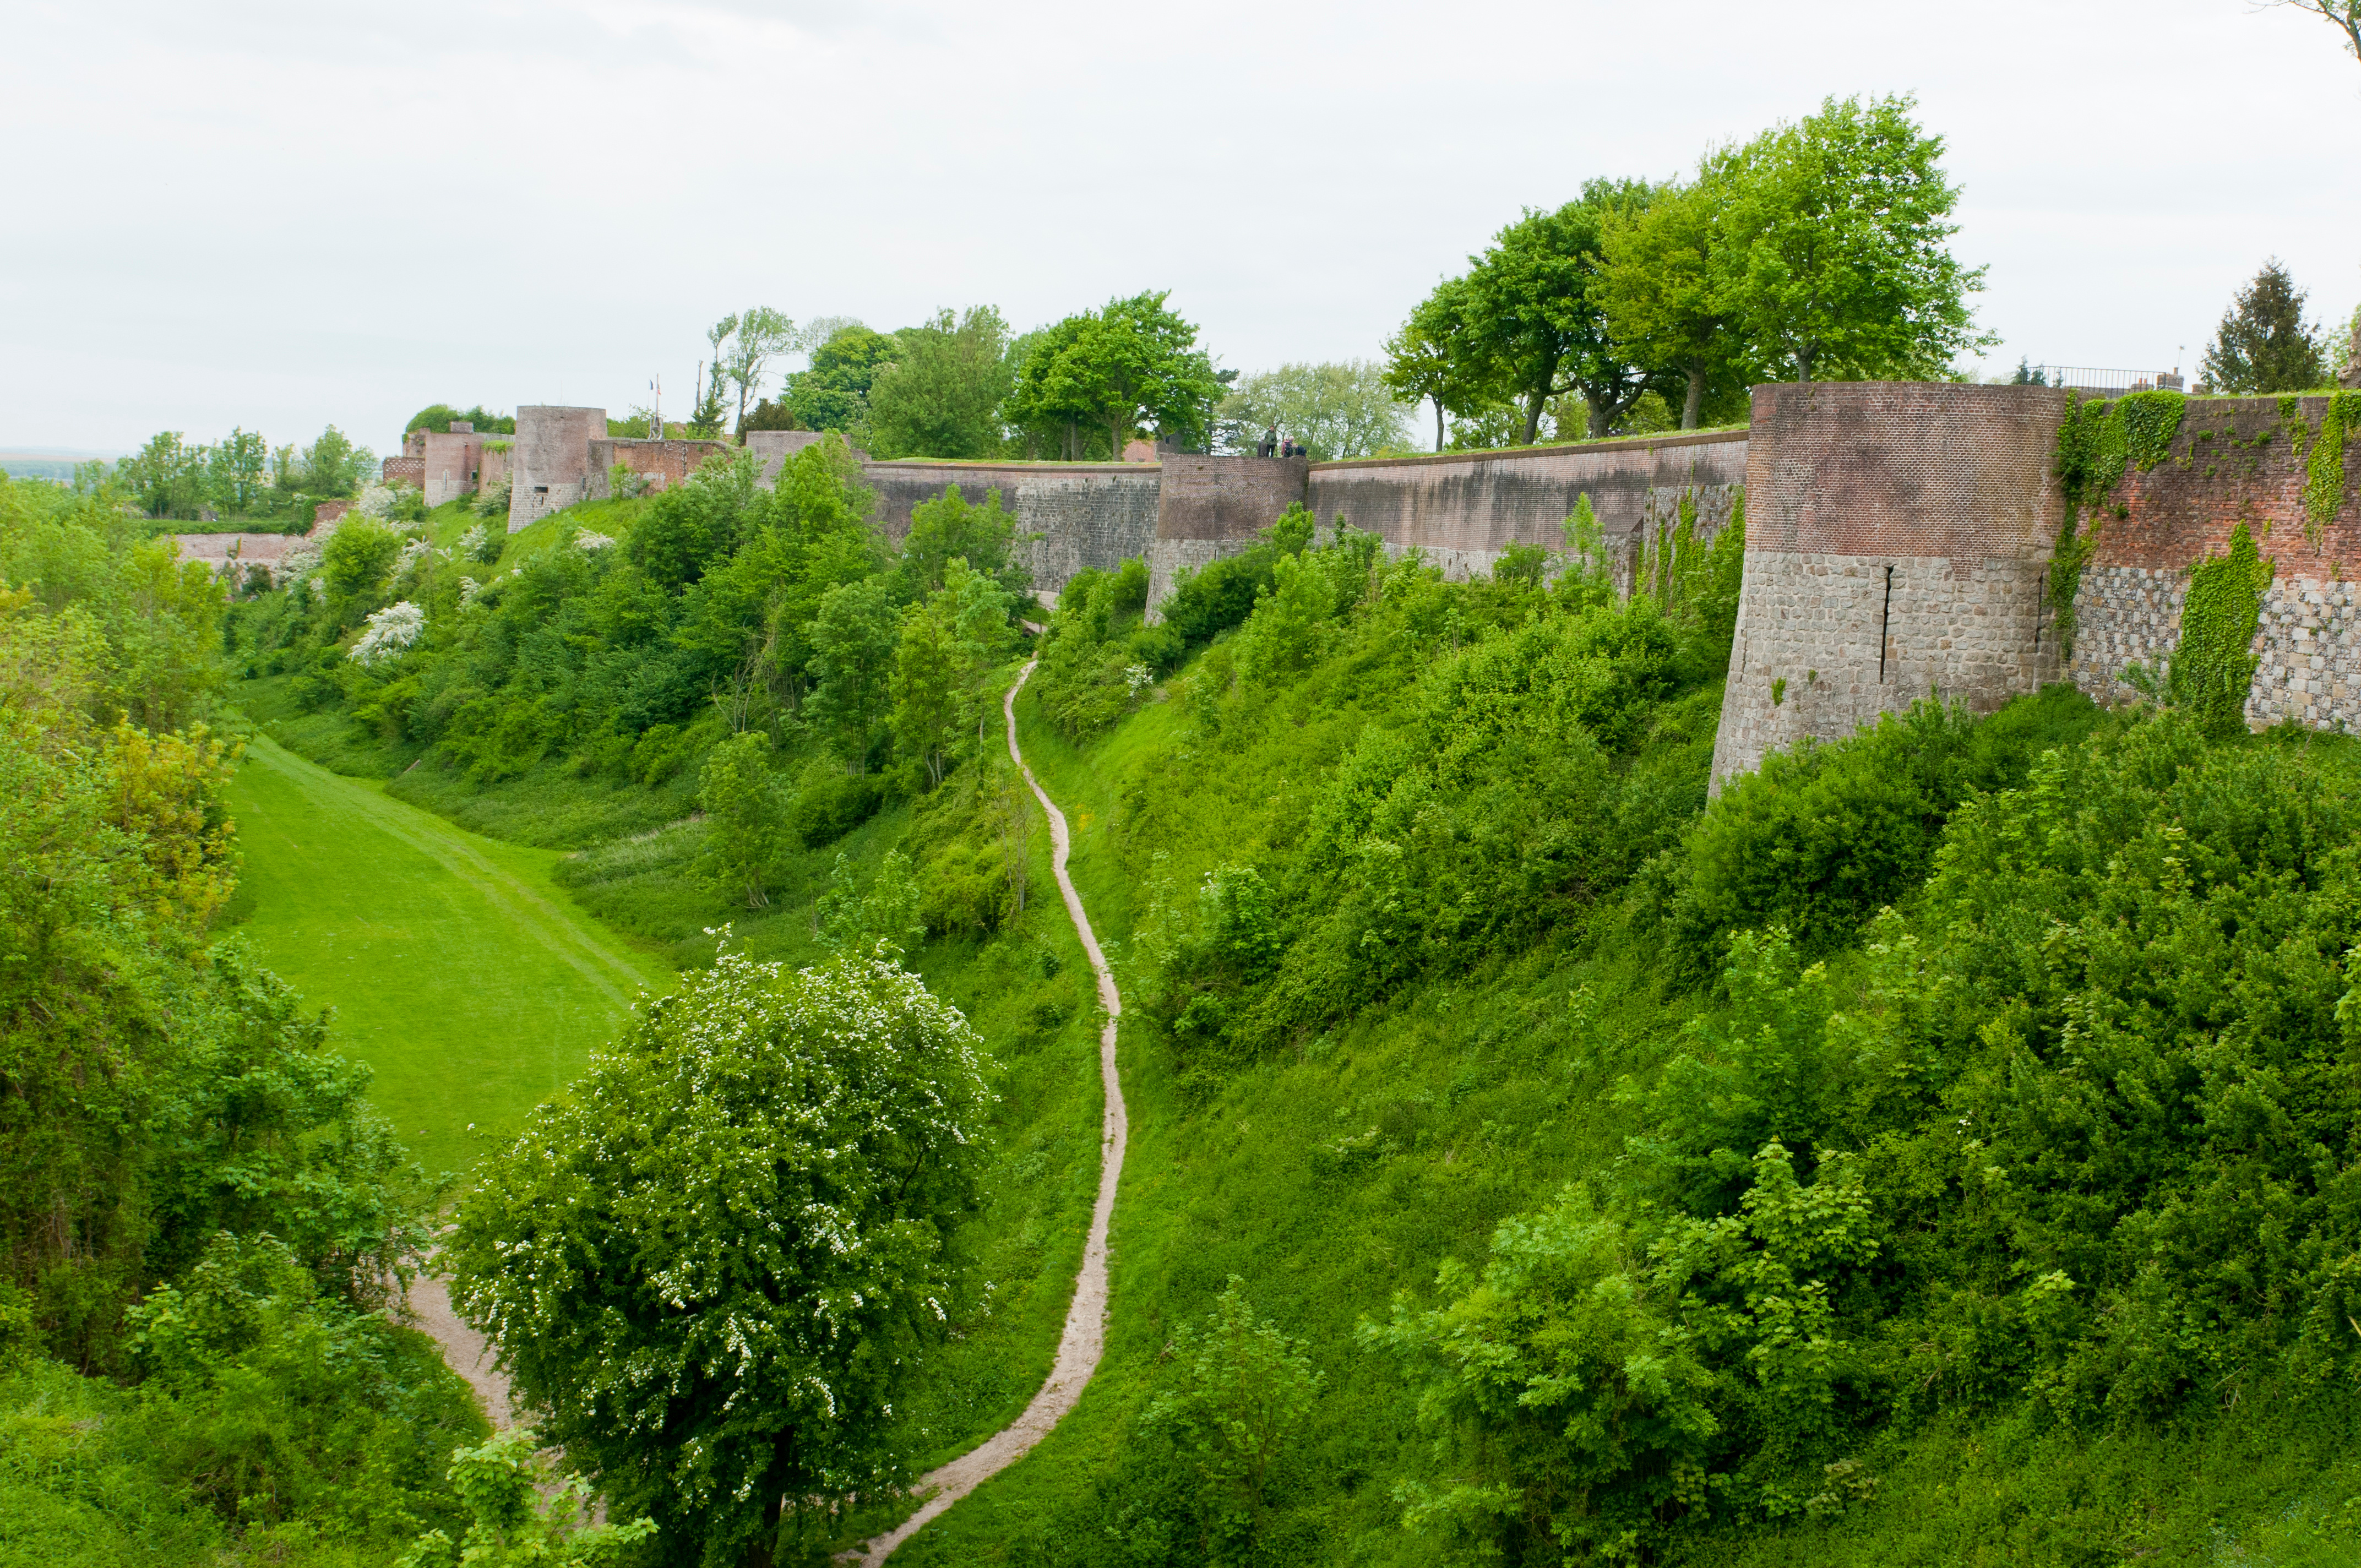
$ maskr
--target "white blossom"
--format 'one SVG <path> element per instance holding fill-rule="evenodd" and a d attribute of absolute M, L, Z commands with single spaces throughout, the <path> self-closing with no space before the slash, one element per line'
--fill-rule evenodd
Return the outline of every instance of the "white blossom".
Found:
<path fill-rule="evenodd" d="M 394 662 L 422 636 L 425 620 L 423 609 L 407 599 L 373 613 L 368 619 L 368 628 L 351 650 L 348 658 L 372 670 Z"/>

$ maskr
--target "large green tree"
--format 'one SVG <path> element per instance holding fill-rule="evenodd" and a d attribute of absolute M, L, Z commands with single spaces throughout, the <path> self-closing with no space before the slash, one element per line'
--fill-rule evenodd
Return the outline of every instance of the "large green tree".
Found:
<path fill-rule="evenodd" d="M 900 340 L 855 323 L 843 325 L 811 350 L 809 367 L 788 378 L 782 400 L 790 412 L 807 429 L 841 432 L 858 443 L 868 438 L 870 412 L 869 393 L 879 368 L 897 359 L 902 350 Z"/>
<path fill-rule="evenodd" d="M 804 633 L 813 648 L 809 669 L 817 683 L 807 710 L 855 774 L 863 773 L 881 738 L 890 706 L 889 682 L 898 642 L 897 611 L 889 585 L 880 578 L 869 577 L 831 587 L 820 597 L 814 618 Z"/>
<path fill-rule="evenodd" d="M 1446 413 L 1463 418 L 1499 400 L 1491 367 L 1471 341 L 1465 280 L 1446 280 L 1411 313 L 1411 317 L 1386 344 L 1385 384 L 1403 401 L 1432 403 L 1434 414 L 1436 452 L 1444 450 Z"/>
<path fill-rule="evenodd" d="M 1321 461 L 1366 456 L 1400 445 L 1404 439 L 1403 409 L 1381 366 L 1369 360 L 1335 363 L 1283 365 L 1274 370 L 1250 374 L 1238 380 L 1216 410 L 1220 418 L 1243 427 L 1250 436 L 1274 425 Z"/>
<path fill-rule="evenodd" d="M 2314 389 L 2328 380 L 2327 347 L 2323 334 L 2303 318 L 2308 293 L 2299 289 L 2278 258 L 2270 258 L 2248 284 L 2237 291 L 2204 356 L 2202 374 L 2219 390 L 2236 393 L 2265 394 Z"/>
<path fill-rule="evenodd" d="M 1944 140 L 1923 131 L 1913 118 L 1914 97 L 1827 99 L 1819 112 L 1795 125 L 1777 126 L 1734 153 L 1728 165 L 1729 191 L 1715 261 L 1714 305 L 1737 322 L 1767 359 L 1793 371 L 1796 379 L 1936 376 L 1960 352 L 1994 341 L 1974 328 L 1966 296 L 1981 289 L 1983 269 L 1963 269 L 1948 247 L 1958 192 L 1939 167 Z"/>
<path fill-rule="evenodd" d="M 1611 335 L 1643 363 L 1676 373 L 1685 385 L 1680 427 L 1697 429 L 1710 388 L 1742 385 L 1747 345 L 1738 318 L 1717 287 L 1717 264 L 1729 241 L 1721 232 L 1731 193 L 1727 153 L 1708 158 L 1694 182 L 1663 189 L 1652 203 L 1616 213 L 1604 226 L 1597 291 Z"/>
<path fill-rule="evenodd" d="M 1050 338 L 1032 345 L 1012 400 L 1012 416 L 1021 423 L 1068 422 L 1070 432 L 1086 421 L 1106 431 L 1111 455 L 1119 456 L 1123 444 L 1146 426 L 1162 437 L 1186 443 L 1203 438 L 1224 387 L 1206 355 L 1196 346 L 1196 328 L 1166 307 L 1167 292 L 1152 291 L 1110 302 L 1104 309 L 1060 323 Z"/>
<path fill-rule="evenodd" d="M 978 305 L 955 317 L 947 308 L 924 325 L 900 330 L 898 357 L 876 369 L 868 391 L 871 449 L 878 456 L 915 455 L 945 458 L 979 458 L 996 454 L 1002 443 L 1000 406 L 1009 389 L 1008 329 L 996 308 Z"/>
<path fill-rule="evenodd" d="M 886 1434 L 893 1408 L 942 1317 L 948 1285 L 943 1228 L 972 1199 L 975 1155 L 990 1103 L 981 1044 L 961 1016 L 894 963 L 855 957 L 799 971 L 751 960 L 725 946 L 711 971 L 687 979 L 678 995 L 645 1002 L 626 1036 L 489 1167 L 460 1211 L 447 1246 L 462 1310 L 500 1345 L 520 1392 L 547 1417 L 541 1431 L 628 1516 L 653 1517 L 653 1560 L 668 1564 L 769 1563 L 812 1543 L 850 1500 L 898 1480 Z"/>
<path fill-rule="evenodd" d="M 1578 199 L 1551 212 L 1531 210 L 1499 234 L 1490 248 L 1473 258 L 1464 282 L 1466 340 L 1473 365 L 1485 367 L 1497 391 L 1516 399 L 1522 411 L 1520 444 L 1531 444 L 1550 401 L 1566 393 L 1580 397 L 1587 411 L 1589 435 L 1602 437 L 1651 384 L 1650 372 L 1612 338 L 1598 290 L 1602 236 L 1609 221 L 1648 204 L 1655 192 L 1646 181 L 1595 180 L 1586 183 Z"/>
<path fill-rule="evenodd" d="M 750 401 L 757 392 L 763 374 L 771 362 L 789 348 L 794 340 L 795 325 L 791 319 L 773 308 L 755 306 L 727 319 L 731 324 L 726 345 L 717 345 L 717 368 L 735 389 L 739 429 L 742 433 Z"/>

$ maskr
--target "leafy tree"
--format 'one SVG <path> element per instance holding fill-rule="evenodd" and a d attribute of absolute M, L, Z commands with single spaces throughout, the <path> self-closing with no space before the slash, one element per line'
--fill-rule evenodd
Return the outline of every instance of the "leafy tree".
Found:
<path fill-rule="evenodd" d="M 590 1522 L 591 1500 L 588 1486 L 577 1476 L 557 1479 L 539 1452 L 540 1438 L 531 1427 L 517 1427 L 497 1434 L 480 1446 L 457 1450 L 452 1455 L 449 1478 L 472 1520 L 462 1540 L 455 1544 L 445 1531 L 436 1529 L 419 1538 L 395 1568 L 596 1568 L 627 1560 L 631 1547 L 655 1535 L 653 1521 L 644 1518 L 620 1525 Z"/>
<path fill-rule="evenodd" d="M 763 883 L 768 869 L 786 844 L 784 806 L 768 762 L 772 743 L 766 731 L 748 730 L 723 740 L 708 751 L 699 778 L 699 803 L 707 822 L 707 839 L 699 866 L 719 892 L 729 896 L 741 896 L 749 909 L 768 906 Z"/>
<path fill-rule="evenodd" d="M 1402 408 L 1379 365 L 1366 360 L 1315 365 L 1291 364 L 1241 378 L 1217 408 L 1217 417 L 1241 424 L 1248 433 L 1258 433 L 1273 425 L 1320 461 L 1365 456 L 1400 448 L 1404 437 Z"/>
<path fill-rule="evenodd" d="M 489 412 L 480 403 L 464 410 L 446 403 L 436 403 L 421 410 L 404 423 L 404 435 L 422 430 L 445 433 L 453 422 L 467 422 L 478 434 L 492 433 L 513 434 L 515 430 L 514 415 Z"/>
<path fill-rule="evenodd" d="M 209 451 L 205 484 L 211 494 L 224 505 L 238 514 L 248 514 L 259 501 L 268 484 L 269 447 L 261 435 L 236 428 Z"/>
<path fill-rule="evenodd" d="M 851 1500 L 898 1479 L 886 1435 L 892 1410 L 943 1313 L 945 1223 L 972 1201 L 975 1155 L 990 1104 L 981 1044 L 959 1014 L 890 960 L 846 959 L 799 971 L 752 961 L 725 945 L 710 972 L 687 978 L 677 995 L 645 1001 L 622 1041 L 597 1057 L 567 1099 L 544 1107 L 460 1207 L 449 1246 L 461 1308 L 502 1350 L 521 1394 L 548 1416 L 544 1434 L 626 1514 L 653 1516 L 656 1562 L 772 1563 L 811 1539 Z"/>
<path fill-rule="evenodd" d="M 338 627 L 355 626 L 370 610 L 377 608 L 390 571 L 401 549 L 401 537 L 373 519 L 356 514 L 346 517 L 322 547 L 321 570 L 330 612 Z"/>
<path fill-rule="evenodd" d="M 1654 190 L 1643 181 L 1587 181 L 1579 198 L 1553 212 L 1529 211 L 1499 233 L 1489 249 L 1472 259 L 1459 293 L 1466 329 L 1461 340 L 1470 358 L 1470 378 L 1522 402 L 1523 417 L 1518 443 L 1531 444 L 1551 400 L 1569 392 L 1584 399 L 1590 436 L 1602 436 L 1649 384 L 1648 371 L 1632 362 L 1609 334 L 1598 288 L 1601 236 L 1610 217 L 1647 205 Z"/>
<path fill-rule="evenodd" d="M 1444 449 L 1444 413 L 1466 414 L 1496 399 L 1491 366 L 1471 341 L 1466 280 L 1453 279 L 1442 284 L 1412 312 L 1411 318 L 1386 344 L 1385 384 L 1403 401 L 1429 400 L 1434 407 L 1437 453 Z"/>
<path fill-rule="evenodd" d="M 946 309 L 926 324 L 899 331 L 899 356 L 877 368 L 868 390 L 872 449 L 880 456 L 914 455 L 950 458 L 979 458 L 996 453 L 1001 444 L 1000 406 L 1009 389 L 1008 329 L 995 308 L 978 305 L 956 317 Z"/>
<path fill-rule="evenodd" d="M 1719 297 L 1715 269 L 1727 241 L 1719 233 L 1730 196 L 1727 153 L 1708 158 L 1693 183 L 1663 189 L 1650 204 L 1619 213 L 1604 227 L 1598 291 L 1610 333 L 1645 363 L 1679 373 L 1686 389 L 1679 427 L 1695 430 L 1700 422 L 1709 386 L 1742 384 L 1746 346 L 1738 321 Z"/>
<path fill-rule="evenodd" d="M 879 368 L 897 359 L 903 349 L 898 339 L 854 323 L 843 326 L 811 351 L 809 367 L 788 378 L 783 401 L 807 429 L 842 432 L 856 442 L 866 440 L 869 428 L 869 393 Z"/>
<path fill-rule="evenodd" d="M 818 686 L 807 703 L 807 713 L 855 774 L 865 773 L 891 707 L 890 681 L 898 647 L 898 620 L 889 585 L 873 577 L 840 584 L 826 590 L 806 634 L 814 649 L 810 667 Z"/>
<path fill-rule="evenodd" d="M 1054 441 L 1060 460 L 1080 462 L 1088 453 L 1082 422 L 1092 415 L 1076 388 L 1052 378 L 1060 357 L 1079 341 L 1090 318 L 1083 314 L 1025 334 L 1011 345 L 1008 356 L 1012 386 L 1003 407 L 1004 417 L 1024 435 L 1027 458 L 1037 457 L 1044 444 Z"/>
<path fill-rule="evenodd" d="M 1106 431 L 1111 456 L 1147 423 L 1163 437 L 1185 443 L 1203 437 L 1223 387 L 1207 357 L 1196 345 L 1196 328 L 1165 307 L 1168 292 L 1144 292 L 1059 324 L 1050 339 L 1035 344 L 1026 360 L 1010 411 L 1019 423 L 1092 422 Z"/>
<path fill-rule="evenodd" d="M 735 389 L 739 431 L 742 433 L 750 399 L 756 392 L 768 364 L 790 347 L 795 330 L 793 321 L 770 307 L 752 307 L 731 318 L 724 318 L 730 325 L 726 350 L 716 343 L 716 368 Z"/>
<path fill-rule="evenodd" d="M 162 432 L 150 438 L 141 451 L 117 464 L 115 478 L 116 486 L 130 496 L 148 515 L 157 518 L 194 518 L 206 492 L 207 448 L 187 444 L 179 432 Z"/>
<path fill-rule="evenodd" d="M 911 529 L 903 541 L 898 575 L 902 592 L 912 599 L 942 587 L 953 558 L 958 558 L 998 583 L 1013 596 L 1030 591 L 1031 575 L 1015 557 L 1016 515 L 1004 508 L 997 489 L 988 489 L 983 506 L 972 506 L 955 486 L 946 486 L 943 495 L 913 506 Z"/>
<path fill-rule="evenodd" d="M 1911 117 L 1914 97 L 1828 99 L 1817 115 L 1770 130 L 1730 157 L 1729 186 L 1715 262 L 1714 309 L 1735 320 L 1765 357 L 1793 367 L 1796 379 L 1936 375 L 1957 353 L 1994 341 L 1975 332 L 1965 296 L 1982 288 L 1983 269 L 1962 269 L 1945 243 L 1958 227 L 1948 220 L 1959 195 L 1939 167 L 1943 138 L 1924 133 Z"/>
<path fill-rule="evenodd" d="M 376 463 L 368 448 L 357 446 L 332 424 L 313 442 L 302 450 L 297 481 L 313 496 L 334 498 L 352 495 Z"/>
<path fill-rule="evenodd" d="M 903 754 L 926 772 L 929 787 L 938 787 L 961 751 L 980 754 L 995 690 L 993 675 L 1007 653 L 1013 597 L 989 576 L 971 569 L 963 558 L 954 556 L 948 564 L 943 587 L 904 612 L 892 687 L 892 729 Z M 973 746 L 961 744 L 972 730 Z"/>
<path fill-rule="evenodd" d="M 2329 379 L 2325 335 L 2302 317 L 2309 293 L 2297 288 L 2282 265 L 2272 258 L 2236 294 L 2202 360 L 2202 374 L 2219 390 L 2234 393 L 2262 394 L 2305 390 L 2323 385 Z"/>
<path fill-rule="evenodd" d="M 1233 1275 L 1204 1322 L 1182 1325 L 1165 1354 L 1172 1367 L 1165 1384 L 1139 1418 L 1143 1437 L 1166 1448 L 1181 1484 L 1196 1561 L 1211 1563 L 1252 1561 L 1284 1468 L 1298 1456 L 1293 1447 L 1309 1424 L 1322 1380 L 1301 1345 L 1257 1315 L 1243 1295 L 1243 1280 Z"/>

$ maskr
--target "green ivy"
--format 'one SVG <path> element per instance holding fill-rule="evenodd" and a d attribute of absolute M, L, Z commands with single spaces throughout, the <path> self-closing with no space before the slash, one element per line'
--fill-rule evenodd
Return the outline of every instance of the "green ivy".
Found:
<path fill-rule="evenodd" d="M 2119 483 L 2129 466 L 2148 472 L 2168 459 L 2185 411 L 2187 400 L 2180 392 L 2159 390 L 2132 393 L 2112 400 L 2070 397 L 2068 411 L 2059 430 L 2054 470 L 2061 484 L 2067 511 L 2053 554 L 2047 596 L 2055 615 L 2062 658 L 2071 658 L 2076 630 L 2074 602 L 2082 572 L 2096 542 L 2096 518 L 2088 532 L 2080 526 L 2084 510 L 2097 510 Z M 2118 520 L 2128 516 L 2128 506 L 2111 508 Z"/>
<path fill-rule="evenodd" d="M 2307 475 L 2303 496 L 2307 518 L 2306 537 L 2316 545 L 2320 541 L 2320 530 L 2339 512 L 2345 501 L 2344 440 L 2345 431 L 2361 422 L 2361 391 L 2345 390 L 2334 393 L 2307 461 Z"/>
<path fill-rule="evenodd" d="M 2070 511 L 2099 502 L 2114 488 L 2130 465 L 2148 472 L 2166 460 L 2185 411 L 2186 398 L 2177 391 L 2159 390 L 2129 394 L 2114 400 L 2072 400 L 2059 432 L 2055 470 L 2061 482 Z"/>
<path fill-rule="evenodd" d="M 2272 564 L 2261 558 L 2245 522 L 2235 526 L 2226 555 L 2209 557 L 2191 569 L 2179 634 L 2165 689 L 2169 701 L 2191 711 L 2205 733 L 2216 739 L 2243 731 L 2245 704 L 2257 662 L 2250 650 L 2258 624 L 2261 599 L 2272 578 Z"/>

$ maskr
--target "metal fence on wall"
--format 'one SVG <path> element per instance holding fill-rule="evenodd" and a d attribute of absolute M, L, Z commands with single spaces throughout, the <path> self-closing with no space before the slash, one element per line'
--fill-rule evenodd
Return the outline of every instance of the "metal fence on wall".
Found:
<path fill-rule="evenodd" d="M 2030 367 L 2036 383 L 2067 389 L 2090 396 L 2114 396 L 2130 392 L 2160 389 L 2186 390 L 2183 378 L 2178 371 L 2140 370 L 2044 365 Z"/>

